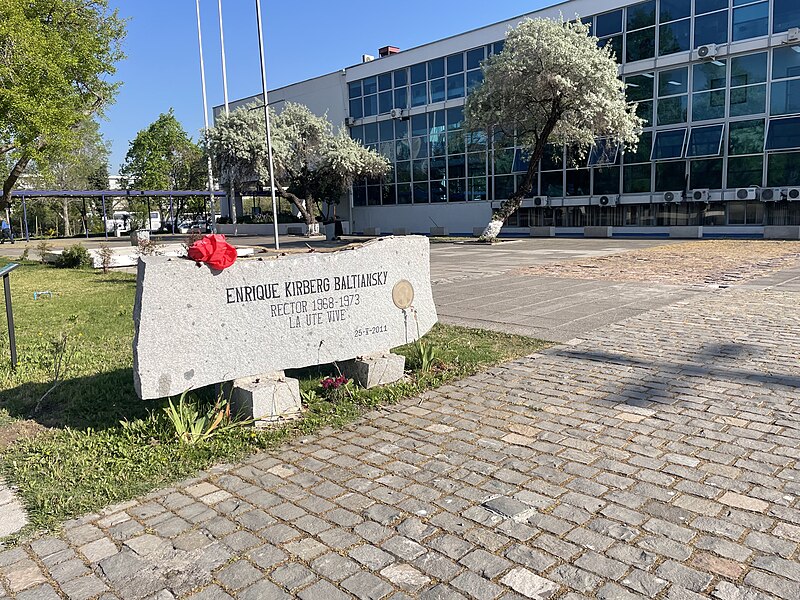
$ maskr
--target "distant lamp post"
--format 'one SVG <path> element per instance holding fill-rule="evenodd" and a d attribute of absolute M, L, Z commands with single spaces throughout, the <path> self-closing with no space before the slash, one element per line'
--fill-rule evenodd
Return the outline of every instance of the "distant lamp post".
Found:
<path fill-rule="evenodd" d="M 274 165 L 271 141 L 270 120 L 268 108 L 268 101 L 266 77 L 262 24 L 261 7 L 261 0 L 255 0 L 259 42 L 261 74 L 265 119 L 265 132 L 268 154 L 270 185 L 273 217 L 274 243 L 276 251 L 280 248 L 279 240 L 277 210 L 277 205 L 275 191 Z"/>

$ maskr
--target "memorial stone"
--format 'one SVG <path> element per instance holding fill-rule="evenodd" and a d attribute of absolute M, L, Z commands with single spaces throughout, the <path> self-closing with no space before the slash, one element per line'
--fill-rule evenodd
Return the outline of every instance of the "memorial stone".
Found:
<path fill-rule="evenodd" d="M 208 385 L 319 364 L 378 355 L 415 340 L 430 330 L 437 320 L 430 282 L 429 241 L 421 236 L 383 238 L 333 252 L 315 252 L 266 258 L 241 259 L 222 272 L 183 258 L 144 257 L 139 261 L 134 319 L 134 382 L 137 393 L 142 399 L 161 398 Z"/>

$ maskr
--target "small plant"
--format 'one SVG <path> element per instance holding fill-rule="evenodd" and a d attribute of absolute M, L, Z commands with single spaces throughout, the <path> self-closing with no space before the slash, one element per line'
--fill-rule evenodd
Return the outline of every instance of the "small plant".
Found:
<path fill-rule="evenodd" d="M 429 373 L 432 369 L 434 365 L 438 360 L 438 352 L 434 346 L 420 339 L 415 342 L 415 347 L 417 354 L 417 359 L 422 373 Z"/>
<path fill-rule="evenodd" d="M 302 403 L 306 406 L 310 406 L 315 404 L 319 402 L 320 397 L 314 389 L 308 390 L 301 390 L 300 394 Z"/>
<path fill-rule="evenodd" d="M 231 419 L 230 410 L 230 403 L 220 395 L 213 406 L 206 413 L 202 413 L 195 398 L 190 397 L 187 390 L 181 396 L 176 406 L 170 397 L 168 406 L 163 409 L 174 427 L 177 438 L 182 442 L 189 444 L 195 444 L 207 440 L 224 431 L 249 424 L 253 421 Z"/>
<path fill-rule="evenodd" d="M 352 395 L 352 381 L 347 379 L 344 375 L 340 375 L 337 377 L 326 377 L 321 380 L 321 385 L 325 395 L 331 402 L 338 402 Z"/>
<path fill-rule="evenodd" d="M 29 259 L 29 248 L 26 248 L 20 256 L 20 261 L 28 261 Z"/>
<path fill-rule="evenodd" d="M 37 243 L 36 248 L 41 263 L 45 264 L 45 255 L 52 250 L 52 246 L 49 242 L 49 238 L 44 237 Z"/>
<path fill-rule="evenodd" d="M 49 349 L 52 360 L 52 373 L 51 386 L 38 401 L 34 409 L 34 413 L 38 413 L 45 399 L 62 383 L 69 368 L 74 354 L 74 348 L 71 348 L 69 342 L 69 334 L 65 331 L 58 336 L 49 341 Z M 70 322 L 74 325 L 75 319 L 70 318 Z"/>
<path fill-rule="evenodd" d="M 137 251 L 140 256 L 149 256 L 160 255 L 163 249 L 163 246 L 149 239 L 138 239 Z"/>
<path fill-rule="evenodd" d="M 101 244 L 98 251 L 101 261 L 101 265 L 103 273 L 106 274 L 108 273 L 113 263 L 113 258 L 114 254 L 112 248 L 105 244 Z"/>
<path fill-rule="evenodd" d="M 91 267 L 93 266 L 93 261 L 91 256 L 86 248 L 80 244 L 76 244 L 63 250 L 62 254 L 57 257 L 54 265 L 59 268 L 68 268 L 77 269 Z"/>

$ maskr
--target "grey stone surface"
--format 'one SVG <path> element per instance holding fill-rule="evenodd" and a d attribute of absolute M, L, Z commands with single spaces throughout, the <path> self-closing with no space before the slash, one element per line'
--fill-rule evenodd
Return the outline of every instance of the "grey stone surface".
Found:
<path fill-rule="evenodd" d="M 0 516 L 0 539 L 16 533 L 28 524 L 27 514 L 22 504 L 16 496 L 13 490 L 0 477 Z"/>
<path fill-rule="evenodd" d="M 611 238 L 613 234 L 613 228 L 609 226 L 588 226 L 584 228 L 583 235 L 587 238 Z"/>
<path fill-rule="evenodd" d="M 353 380 L 360 386 L 367 389 L 378 386 L 392 383 L 401 379 L 404 375 L 405 357 L 388 351 L 367 356 L 361 356 L 354 359 L 339 363 L 342 374 Z"/>
<path fill-rule="evenodd" d="M 239 414 L 248 419 L 254 419 L 256 427 L 268 425 L 284 420 L 296 418 L 301 415 L 302 407 L 299 384 L 297 379 L 285 377 L 283 371 L 276 373 L 262 374 L 256 377 L 242 378 L 237 379 L 233 382 L 231 394 L 231 409 L 235 414 Z"/>
<path fill-rule="evenodd" d="M 211 384 L 277 371 L 369 355 L 404 344 L 427 332 L 437 320 L 431 289 L 429 240 L 425 237 L 410 236 L 399 238 L 382 238 L 341 252 L 292 254 L 269 260 L 241 260 L 219 273 L 188 260 L 146 256 L 139 262 L 134 317 L 134 383 L 139 396 L 146 399 L 163 397 Z M 415 292 L 411 308 L 399 309 L 393 301 L 393 290 L 400 281 L 409 281 Z"/>

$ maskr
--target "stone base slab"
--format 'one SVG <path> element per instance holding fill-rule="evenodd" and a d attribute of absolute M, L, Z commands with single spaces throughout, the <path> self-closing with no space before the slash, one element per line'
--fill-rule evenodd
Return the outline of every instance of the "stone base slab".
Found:
<path fill-rule="evenodd" d="M 609 226 L 588 226 L 584 228 L 584 238 L 611 238 L 612 236 L 613 228 Z"/>
<path fill-rule="evenodd" d="M 377 227 L 366 227 L 368 228 L 364 228 L 364 235 L 371 236 L 380 236 L 381 234 L 381 229 Z"/>
<path fill-rule="evenodd" d="M 243 418 L 254 419 L 256 427 L 265 427 L 275 423 L 298 418 L 302 415 L 302 408 L 299 384 L 299 380 L 285 377 L 284 372 L 276 372 L 255 377 L 243 378 L 235 380 L 232 385 L 230 394 L 231 404 L 231 412 Z"/>
<path fill-rule="evenodd" d="M 703 226 L 671 226 L 669 229 L 669 238 L 690 239 L 701 239 L 703 236 Z"/>
<path fill-rule="evenodd" d="M 764 226 L 764 239 L 781 240 L 800 240 L 800 226 Z"/>
<path fill-rule="evenodd" d="M 403 227 L 393 228 L 393 235 L 398 236 L 402 236 L 409 235 L 409 231 L 407 228 Z"/>
<path fill-rule="evenodd" d="M 449 232 L 448 228 L 444 227 L 430 227 L 430 235 L 439 237 L 448 236 Z"/>
<path fill-rule="evenodd" d="M 555 227 L 530 227 L 529 232 L 529 237 L 555 237 Z"/>
<path fill-rule="evenodd" d="M 353 380 L 360 386 L 366 389 L 395 382 L 401 379 L 404 375 L 405 357 L 387 352 L 357 358 L 340 363 L 341 372 L 346 377 Z"/>

